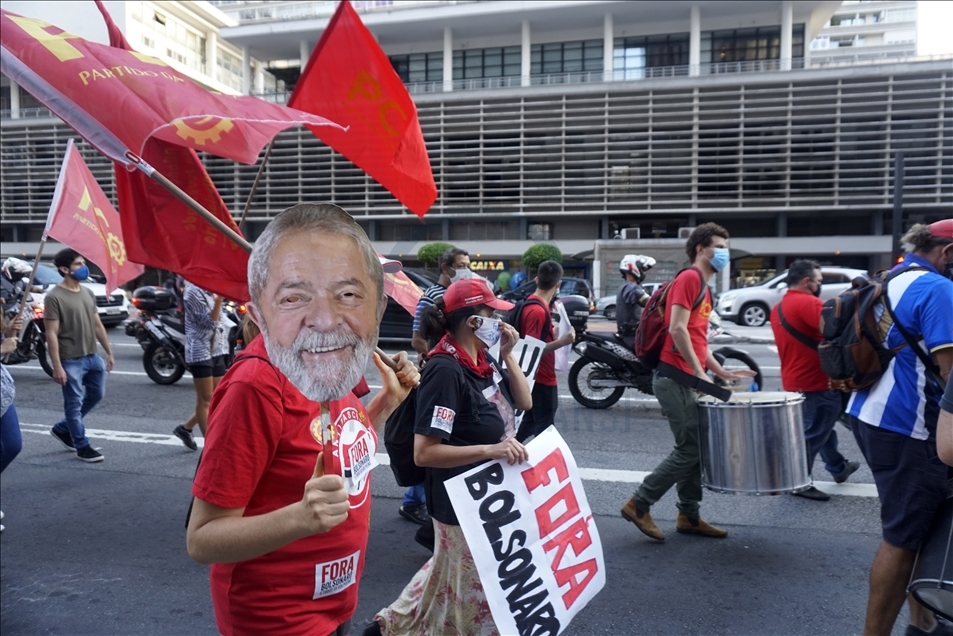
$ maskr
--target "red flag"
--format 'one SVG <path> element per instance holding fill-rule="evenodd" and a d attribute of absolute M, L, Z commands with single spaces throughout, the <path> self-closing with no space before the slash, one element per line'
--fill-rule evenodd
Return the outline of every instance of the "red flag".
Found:
<path fill-rule="evenodd" d="M 384 277 L 384 290 L 387 295 L 393 299 L 405 309 L 413 316 L 416 314 L 416 307 L 423 293 L 420 289 L 406 274 L 402 272 L 392 273 L 385 272 Z"/>
<path fill-rule="evenodd" d="M 118 200 L 131 258 L 138 262 L 175 272 L 200 287 L 232 299 L 243 301 L 248 299 L 247 274 L 248 254 L 200 217 L 155 181 L 139 171 L 131 173 L 118 163 L 115 168 Z M 142 158 L 187 193 L 214 215 L 240 234 L 234 220 L 195 151 L 157 139 L 150 139 L 146 144 Z M 106 23 L 111 47 L 130 49 L 130 45 L 100 1 L 95 1 Z"/>
<path fill-rule="evenodd" d="M 3 65 L 5 69 L 15 60 L 50 86 L 54 91 L 33 95 L 72 126 L 75 119 L 73 108 L 110 131 L 126 146 L 141 155 L 148 139 L 152 137 L 249 164 L 255 163 L 262 147 L 282 130 L 304 122 L 317 127 L 333 124 L 324 118 L 247 96 L 235 97 L 208 91 L 157 58 L 136 52 L 90 42 L 40 20 L 0 10 L 0 42 L 3 48 Z M 27 83 L 28 90 L 32 91 L 38 83 Z M 57 100 L 64 96 L 67 102 Z"/>
<path fill-rule="evenodd" d="M 68 143 L 48 218 L 44 235 L 51 237 L 72 248 L 100 267 L 106 277 L 107 294 L 123 283 L 138 277 L 144 271 L 142 266 L 129 261 L 124 244 L 119 215 L 113 207 L 70 139 Z"/>
<path fill-rule="evenodd" d="M 404 205 L 421 218 L 436 200 L 437 192 L 415 105 L 388 58 L 347 0 L 343 0 L 322 35 L 287 104 L 310 113 L 319 113 L 344 126 L 347 130 L 308 126 L 317 137 L 350 160 L 392 193 Z"/>

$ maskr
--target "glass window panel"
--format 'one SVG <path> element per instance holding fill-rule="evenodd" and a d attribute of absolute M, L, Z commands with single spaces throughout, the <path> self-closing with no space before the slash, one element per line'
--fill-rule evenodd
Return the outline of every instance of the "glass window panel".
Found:
<path fill-rule="evenodd" d="M 501 66 L 486 66 L 483 70 L 483 77 L 500 77 L 503 75 Z"/>
<path fill-rule="evenodd" d="M 542 73 L 541 63 L 539 61 L 531 63 L 531 67 L 530 71 L 531 75 L 538 75 Z"/>
<path fill-rule="evenodd" d="M 562 72 L 578 72 L 583 70 L 583 64 L 581 59 L 579 60 L 568 60 L 564 61 Z"/>
<path fill-rule="evenodd" d="M 557 61 L 553 62 L 544 62 L 542 66 L 542 73 L 546 74 L 553 73 L 558 73 L 562 72 L 562 65 L 561 61 Z"/>
<path fill-rule="evenodd" d="M 563 52 L 563 59 L 568 61 L 569 60 L 581 60 L 583 57 L 583 52 L 581 48 L 571 48 L 567 47 Z"/>
<path fill-rule="evenodd" d="M 483 60 L 485 66 L 501 66 L 503 62 L 503 58 L 502 54 L 498 52 L 494 53 L 486 52 L 484 56 L 484 62 Z"/>
<path fill-rule="evenodd" d="M 579 49 L 580 51 L 583 47 L 583 42 L 577 42 L 571 42 L 563 43 L 562 47 L 564 51 L 569 51 Z M 560 46 L 559 44 L 555 44 L 556 47 Z"/>
<path fill-rule="evenodd" d="M 411 59 L 409 63 L 409 68 L 411 72 L 420 71 L 426 71 L 426 60 L 421 59 L 419 60 L 415 60 Z"/>
<path fill-rule="evenodd" d="M 589 71 L 599 71 L 603 70 L 604 61 L 601 57 L 597 59 L 584 59 L 584 70 Z"/>
<path fill-rule="evenodd" d="M 594 59 L 598 58 L 601 59 L 603 55 L 603 47 L 601 43 L 598 45 L 587 45 L 585 48 L 585 59 Z"/>
<path fill-rule="evenodd" d="M 518 64 L 508 64 L 504 65 L 503 70 L 503 76 L 517 76 L 521 75 L 521 64 L 517 63 Z"/>
<path fill-rule="evenodd" d="M 561 62 L 562 58 L 562 50 L 551 50 L 544 50 L 542 59 L 544 63 L 550 63 Z"/>
<path fill-rule="evenodd" d="M 521 64 L 521 52 L 518 47 L 514 50 L 508 49 L 504 51 L 503 60 L 504 64 Z"/>

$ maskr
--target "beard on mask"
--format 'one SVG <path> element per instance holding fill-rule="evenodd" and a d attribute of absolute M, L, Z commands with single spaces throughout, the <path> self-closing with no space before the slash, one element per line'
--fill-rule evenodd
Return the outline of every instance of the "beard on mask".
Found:
<path fill-rule="evenodd" d="M 350 330 L 323 333 L 311 331 L 300 332 L 289 349 L 270 338 L 267 329 L 263 329 L 262 334 L 267 353 L 272 362 L 305 397 L 316 402 L 324 402 L 343 398 L 358 384 L 370 359 L 377 341 L 377 330 L 364 341 Z M 351 354 L 316 364 L 305 363 L 301 352 L 318 348 L 342 348 Z"/>

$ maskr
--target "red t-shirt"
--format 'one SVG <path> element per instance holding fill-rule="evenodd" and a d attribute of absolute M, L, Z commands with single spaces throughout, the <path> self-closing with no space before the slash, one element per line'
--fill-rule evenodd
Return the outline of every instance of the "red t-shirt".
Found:
<path fill-rule="evenodd" d="M 555 340 L 550 310 L 545 301 L 534 294 L 529 296 L 545 306 L 541 306 L 536 302 L 527 302 L 522 311 L 520 317 L 521 332 L 527 335 L 548 343 Z M 557 386 L 555 371 L 555 352 L 551 352 L 544 355 L 541 360 L 535 378 L 535 382 L 545 386 Z"/>
<path fill-rule="evenodd" d="M 672 307 L 677 304 L 691 310 L 702 289 L 702 280 L 698 270 L 694 267 L 679 274 L 672 283 L 667 295 L 665 313 L 665 324 L 670 326 Z M 708 345 L 707 336 L 709 319 L 712 309 L 710 290 L 706 289 L 702 302 L 689 315 L 688 330 L 693 350 L 700 362 L 703 369 L 707 369 L 707 359 Z M 659 360 L 690 374 L 695 374 L 676 347 L 670 332 L 666 337 Z"/>
<path fill-rule="evenodd" d="M 781 301 L 771 312 L 770 320 L 781 363 L 781 376 L 783 388 L 787 391 L 812 392 L 830 389 L 830 379 L 822 371 L 817 352 L 796 339 L 781 324 L 778 315 L 778 306 L 782 307 L 785 319 L 793 328 L 819 343 L 823 339 L 820 333 L 820 318 L 823 302 L 809 293 L 792 289 L 785 293 Z"/>
<path fill-rule="evenodd" d="M 328 532 L 301 539 L 260 557 L 241 562 L 211 565 L 211 592 L 218 627 L 222 634 L 329 634 L 354 614 L 369 531 L 370 497 L 370 470 L 375 464 L 377 436 L 356 396 L 352 394 L 330 404 L 334 450 L 334 473 L 343 475 L 350 494 L 351 509 L 346 521 Z M 211 403 L 205 447 L 193 486 L 193 496 L 223 508 L 244 508 L 244 517 L 261 515 L 302 500 L 305 483 L 312 477 L 317 456 L 322 449 L 320 405 L 305 398 L 278 370 L 265 360 L 239 358 L 216 389 Z M 246 353 L 268 359 L 261 337 L 251 342 Z"/>

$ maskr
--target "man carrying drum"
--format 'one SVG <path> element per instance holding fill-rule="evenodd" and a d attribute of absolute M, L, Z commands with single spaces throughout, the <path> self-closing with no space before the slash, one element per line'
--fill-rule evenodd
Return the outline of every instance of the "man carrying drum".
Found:
<path fill-rule="evenodd" d="M 772 312 L 770 319 L 781 363 L 781 377 L 784 390 L 803 393 L 805 397 L 803 422 L 807 449 L 807 465 L 809 474 L 819 453 L 835 483 L 842 483 L 859 468 L 859 462 L 846 460 L 838 450 L 837 436 L 834 427 L 842 409 L 841 392 L 831 388 L 831 379 L 822 372 L 816 346 L 822 339 L 819 326 L 823 302 L 819 299 L 822 283 L 822 274 L 818 263 L 811 260 L 797 260 L 790 266 L 787 279 L 788 291 Z M 793 493 L 797 496 L 818 501 L 827 501 L 831 496 L 811 485 L 807 490 Z"/>
<path fill-rule="evenodd" d="M 755 376 L 751 369 L 727 370 L 722 368 L 709 349 L 707 339 L 708 323 L 712 309 L 711 294 L 708 283 L 712 276 L 729 265 L 728 231 L 713 222 L 697 226 L 690 236 L 685 247 L 693 266 L 677 274 L 668 291 L 665 318 L 669 333 L 663 346 L 659 365 L 653 380 L 654 393 L 669 421 L 675 443 L 674 450 L 646 478 L 631 499 L 625 503 L 621 511 L 622 516 L 636 525 L 642 533 L 661 542 L 666 537 L 650 515 L 649 508 L 675 485 L 678 493 L 676 532 L 715 537 L 727 537 L 727 530 L 712 525 L 700 518 L 699 509 L 702 493 L 699 435 L 699 408 L 696 403 L 698 393 L 681 380 L 697 378 L 710 383 L 706 369 L 710 368 L 720 378 L 733 381 Z"/>

